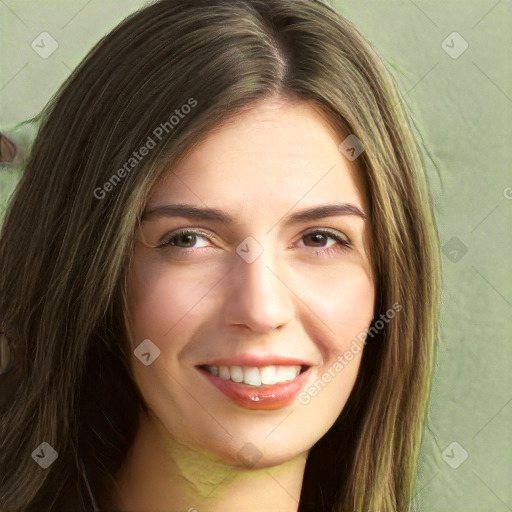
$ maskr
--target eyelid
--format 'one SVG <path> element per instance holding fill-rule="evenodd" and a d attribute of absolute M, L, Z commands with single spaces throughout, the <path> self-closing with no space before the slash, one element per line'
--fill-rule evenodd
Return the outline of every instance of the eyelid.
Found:
<path fill-rule="evenodd" d="M 351 241 L 349 237 L 343 232 L 330 228 L 313 228 L 306 231 L 306 232 L 302 234 L 302 237 L 314 233 L 320 233 L 328 235 L 330 235 L 336 238 L 336 237 L 343 238 L 347 243 L 351 245 Z"/>
<path fill-rule="evenodd" d="M 321 248 L 310 247 L 316 253 L 321 253 L 327 256 L 334 252 L 347 250 L 352 248 L 352 244 L 349 237 L 345 233 L 329 228 L 310 228 L 301 235 L 300 239 L 311 234 L 319 233 L 335 240 L 334 246 L 326 248 Z M 154 248 L 175 250 L 184 253 L 206 250 L 209 248 L 174 248 L 169 242 L 176 237 L 180 235 L 191 234 L 201 236 L 209 240 L 219 240 L 216 236 L 201 228 L 187 227 L 177 229 L 165 235 Z"/>
<path fill-rule="evenodd" d="M 171 239 L 176 237 L 182 234 L 188 234 L 188 233 L 205 237 L 205 238 L 215 240 L 219 239 L 214 235 L 209 232 L 204 230 L 200 228 L 180 228 L 164 235 L 161 240 L 157 244 L 157 248 L 161 247 L 165 247 L 165 246 Z M 187 250 L 186 248 L 181 250 Z"/>

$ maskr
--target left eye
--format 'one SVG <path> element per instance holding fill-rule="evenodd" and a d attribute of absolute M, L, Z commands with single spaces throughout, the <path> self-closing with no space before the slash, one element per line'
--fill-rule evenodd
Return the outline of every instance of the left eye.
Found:
<path fill-rule="evenodd" d="M 177 232 L 173 233 L 170 237 L 164 240 L 158 247 L 160 248 L 165 247 L 169 247 L 173 248 L 179 244 L 174 243 L 177 240 L 190 239 L 191 237 L 194 242 L 198 237 L 203 238 L 208 238 L 207 233 L 196 231 L 184 230 Z M 188 249 L 191 247 L 178 247 L 181 249 Z"/>
<path fill-rule="evenodd" d="M 160 244 L 157 248 L 168 248 L 172 250 L 181 250 L 181 252 L 186 252 L 195 248 L 194 245 L 198 238 L 203 238 L 211 241 L 210 236 L 206 232 L 191 230 L 182 230 L 173 233 Z M 340 235 L 330 231 L 320 230 L 316 230 L 304 234 L 300 239 L 309 239 L 314 243 L 325 244 L 326 239 L 334 240 L 336 243 L 327 248 L 323 248 L 321 245 L 311 247 L 318 250 L 314 253 L 330 253 L 337 250 L 341 251 L 349 249 L 351 246 L 349 240 Z M 337 249 L 333 249 L 333 245 L 338 245 Z M 186 247 L 181 246 L 181 241 L 186 245 Z M 199 247 L 198 249 L 204 249 L 207 247 Z"/>

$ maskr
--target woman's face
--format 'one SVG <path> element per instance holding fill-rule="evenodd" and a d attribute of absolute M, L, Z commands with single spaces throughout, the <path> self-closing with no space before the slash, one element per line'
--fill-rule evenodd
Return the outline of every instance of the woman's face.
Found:
<path fill-rule="evenodd" d="M 342 410 L 353 387 L 361 360 L 361 334 L 372 320 L 375 294 L 367 243 L 368 223 L 358 212 L 367 210 L 366 199 L 354 165 L 337 149 L 342 140 L 309 104 L 266 100 L 212 133 L 156 186 L 150 198 L 137 239 L 135 258 L 129 277 L 129 304 L 133 334 L 132 361 L 136 382 L 149 408 L 176 442 L 237 466 L 249 462 L 256 467 L 274 465 L 304 454 L 329 429 Z M 179 213 L 175 205 L 218 210 L 227 218 Z M 335 203 L 345 206 L 334 215 L 293 217 Z M 192 230 L 194 234 L 180 235 L 182 229 Z"/>

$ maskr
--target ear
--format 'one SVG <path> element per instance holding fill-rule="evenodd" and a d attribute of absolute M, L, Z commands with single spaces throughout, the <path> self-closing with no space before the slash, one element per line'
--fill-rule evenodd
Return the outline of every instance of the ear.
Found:
<path fill-rule="evenodd" d="M 9 163 L 14 161 L 18 153 L 18 149 L 15 143 L 5 134 L 0 132 L 0 163 Z"/>
<path fill-rule="evenodd" d="M 0 128 L 0 167 L 16 169 L 24 166 L 29 156 L 36 136 L 39 128 L 39 116 L 34 118 L 20 123 L 10 128 Z"/>

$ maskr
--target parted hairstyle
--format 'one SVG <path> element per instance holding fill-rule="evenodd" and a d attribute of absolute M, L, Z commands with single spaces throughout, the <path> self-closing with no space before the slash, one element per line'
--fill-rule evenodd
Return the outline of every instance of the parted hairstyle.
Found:
<path fill-rule="evenodd" d="M 100 510 L 137 430 L 140 414 L 147 409 L 131 373 L 131 355 L 126 343 L 126 276 L 133 259 L 135 236 L 152 187 L 214 128 L 260 101 L 277 95 L 313 104 L 344 137 L 354 133 L 365 149 L 356 162 L 368 194 L 372 252 L 370 256 L 376 284 L 374 322 L 397 303 L 403 307 L 366 345 L 352 394 L 334 425 L 312 448 L 307 461 L 299 506 L 299 512 L 408 511 L 413 500 L 419 453 L 427 416 L 436 347 L 439 294 L 438 240 L 423 153 L 411 116 L 401 99 L 394 80 L 374 50 L 349 21 L 331 7 L 317 0 L 160 0 L 132 13 L 96 44 L 39 114 L 40 127 L 24 170 L 8 205 L 0 235 L 0 328 L 12 351 L 14 366 L 0 378 L 0 509 L 4 512 L 91 511 L 91 494 Z M 58 459 L 45 470 L 35 463 L 31 453 L 45 441 L 57 451 Z M 133 152 L 146 144 L 150 136 L 156 145 L 134 165 Z"/>

